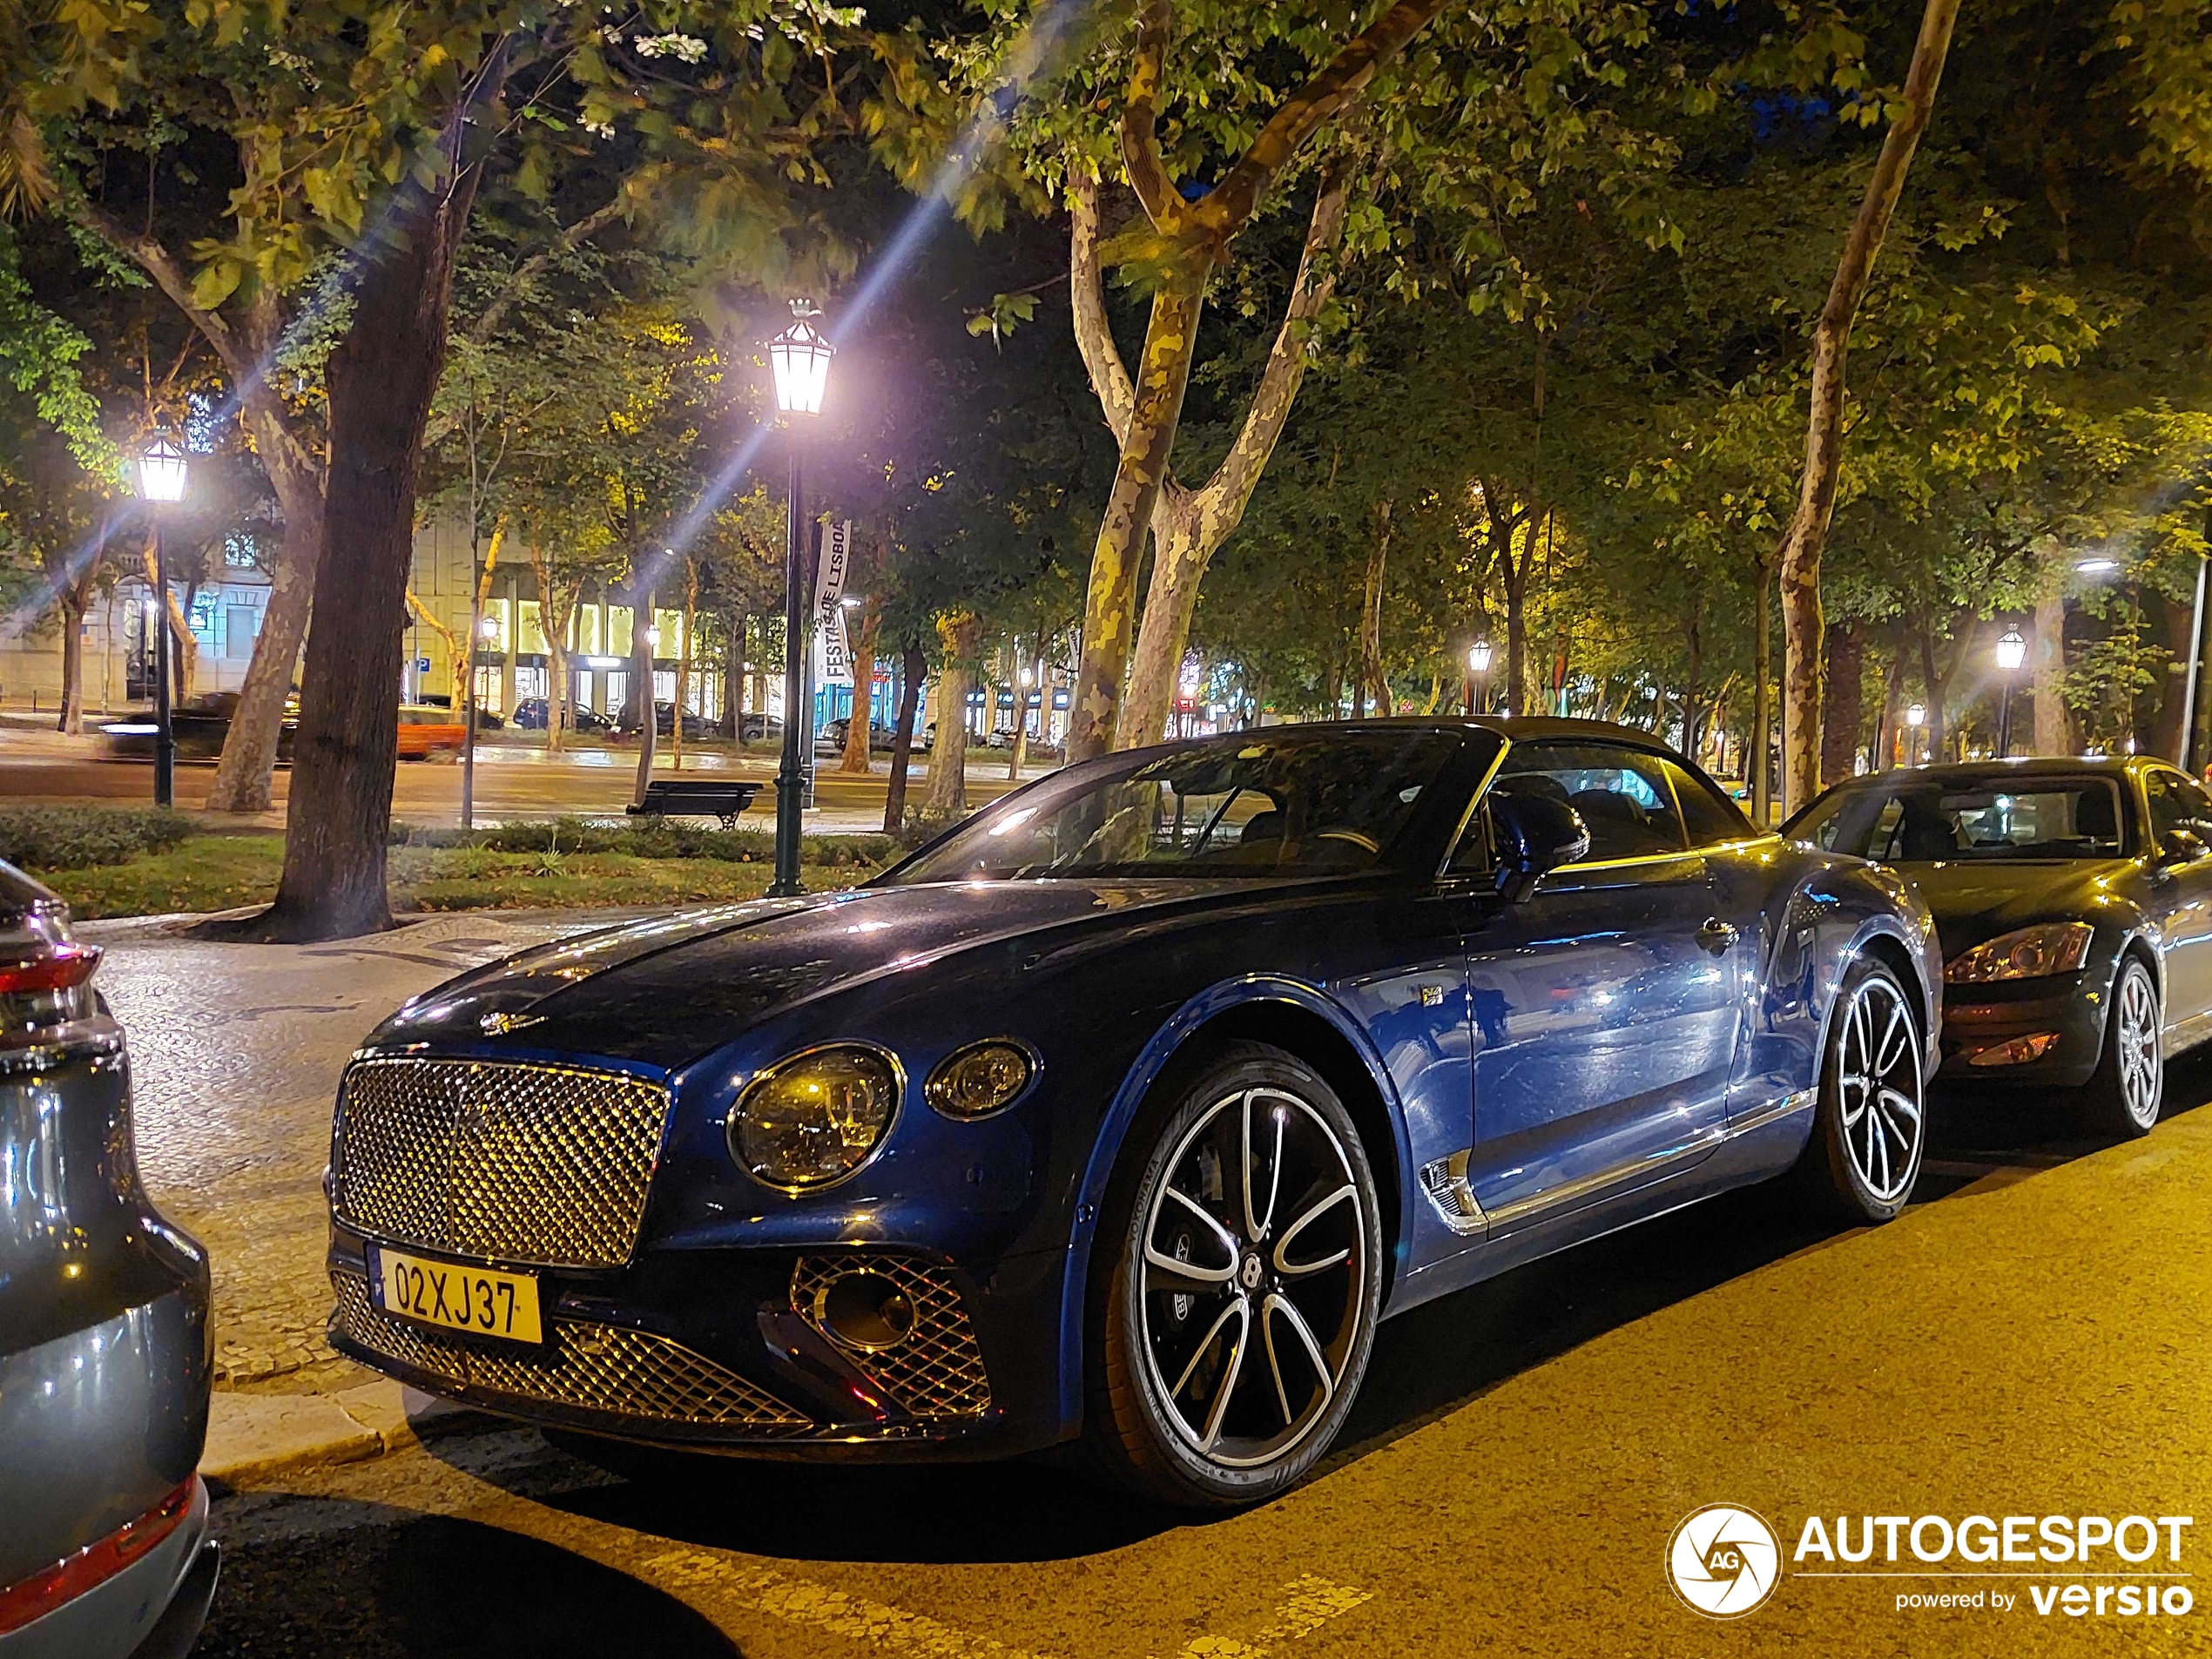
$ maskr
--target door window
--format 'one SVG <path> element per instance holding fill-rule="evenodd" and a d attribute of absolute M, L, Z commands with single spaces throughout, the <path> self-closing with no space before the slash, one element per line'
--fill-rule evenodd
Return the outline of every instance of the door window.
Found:
<path fill-rule="evenodd" d="M 1588 862 L 1679 853 L 1686 846 L 1683 821 L 1661 759 L 1628 748 L 1597 743 L 1541 742 L 1514 745 L 1507 753 L 1493 792 L 1549 795 L 1575 807 L 1591 833 Z"/>
<path fill-rule="evenodd" d="M 1757 833 L 1743 813 L 1713 786 L 1673 761 L 1662 759 L 1659 764 L 1670 781 L 1682 814 L 1689 846 L 1700 847 L 1741 840 Z"/>
<path fill-rule="evenodd" d="M 2212 795 L 2187 777 L 2175 772 L 2155 772 L 2146 777 L 2146 787 L 2154 839 L 2162 846 L 2171 831 L 2188 830 L 2212 842 Z"/>

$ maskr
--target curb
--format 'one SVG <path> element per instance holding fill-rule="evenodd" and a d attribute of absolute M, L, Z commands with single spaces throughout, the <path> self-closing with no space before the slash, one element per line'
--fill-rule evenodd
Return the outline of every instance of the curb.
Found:
<path fill-rule="evenodd" d="M 486 1414 L 388 1380 L 378 1380 L 331 1394 L 252 1394 L 219 1391 L 212 1393 L 206 1446 L 199 1467 L 202 1476 L 230 1485 L 314 1467 L 364 1460 L 415 1445 L 446 1432 L 489 1422 Z"/>

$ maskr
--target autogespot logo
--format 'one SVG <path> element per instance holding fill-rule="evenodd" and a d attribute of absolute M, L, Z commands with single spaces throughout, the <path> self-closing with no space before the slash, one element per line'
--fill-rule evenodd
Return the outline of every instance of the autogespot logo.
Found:
<path fill-rule="evenodd" d="M 1722 1620 L 1739 1618 L 1757 1609 L 1771 1595 L 1780 1575 L 1781 1546 L 1777 1534 L 1757 1513 L 1734 1506 L 1716 1504 L 1699 1508 L 1679 1523 L 1669 1541 L 1667 1561 L 1669 1581 L 1683 1604 L 1702 1615 Z"/>

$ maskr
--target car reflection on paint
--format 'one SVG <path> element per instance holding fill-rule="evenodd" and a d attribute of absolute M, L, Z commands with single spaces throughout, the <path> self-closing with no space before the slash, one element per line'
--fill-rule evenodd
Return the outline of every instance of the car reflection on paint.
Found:
<path fill-rule="evenodd" d="M 1808 1199 L 1858 1223 L 1894 1216 L 1919 1171 L 1922 1087 L 1937 1050 L 1940 970 L 1925 907 L 1893 873 L 1757 833 L 1704 775 L 1642 733 L 1569 720 L 1465 719 L 1277 727 L 1083 762 L 1014 792 L 857 891 L 682 912 L 523 954 L 427 992 L 372 1033 L 342 1080 L 333 1140 L 333 1343 L 408 1383 L 541 1424 L 601 1456 L 617 1440 L 797 1459 L 989 1458 L 1078 1441 L 1095 1472 L 1158 1499 L 1201 1507 L 1253 1501 L 1297 1480 L 1344 1424 L 1381 1317 L 1707 1194 L 1794 1170 Z"/>
<path fill-rule="evenodd" d="M 1996 1088 L 2072 1090 L 2085 1125 L 2125 1137 L 2148 1133 L 2160 1113 L 2166 1057 L 2212 1035 L 2212 795 L 2175 767 L 2149 756 L 1953 764 L 1856 779 L 1823 794 L 1784 828 L 1818 847 L 1882 860 L 1912 879 L 1932 907 L 1947 968 L 1944 1077 Z"/>

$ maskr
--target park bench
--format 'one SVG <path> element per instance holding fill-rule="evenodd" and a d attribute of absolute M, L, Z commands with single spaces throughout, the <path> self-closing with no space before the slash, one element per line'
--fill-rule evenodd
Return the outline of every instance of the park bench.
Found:
<path fill-rule="evenodd" d="M 761 787 L 756 781 L 687 779 L 654 779 L 648 784 L 644 801 L 625 809 L 632 816 L 703 816 L 717 818 L 725 830 L 735 829 L 738 817 L 749 807 Z"/>

